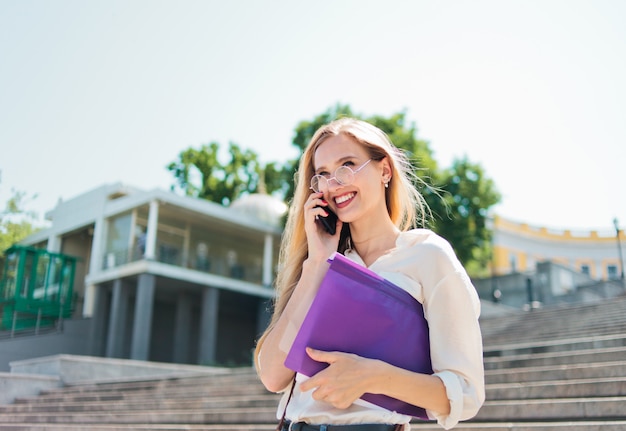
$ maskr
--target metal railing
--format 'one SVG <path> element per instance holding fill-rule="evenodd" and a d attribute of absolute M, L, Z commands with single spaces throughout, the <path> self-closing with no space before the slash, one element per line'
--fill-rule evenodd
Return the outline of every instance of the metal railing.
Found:
<path fill-rule="evenodd" d="M 202 258 L 194 256 L 184 258 L 181 250 L 174 247 L 161 245 L 157 250 L 155 260 L 159 262 L 204 272 L 257 283 L 262 283 L 262 265 L 252 264 L 243 265 L 243 264 L 229 262 L 229 257 L 227 253 L 206 256 Z M 109 269 L 121 266 L 145 258 L 138 250 L 126 249 L 106 253 L 102 261 L 102 268 Z"/>
<path fill-rule="evenodd" d="M 59 332 L 63 332 L 64 328 L 64 322 L 63 309 L 61 308 L 57 317 L 53 318 L 45 317 L 41 308 L 34 314 L 26 313 L 13 310 L 11 328 L 9 329 L 0 330 L 0 339 L 9 339 L 24 336 L 39 335 Z"/>

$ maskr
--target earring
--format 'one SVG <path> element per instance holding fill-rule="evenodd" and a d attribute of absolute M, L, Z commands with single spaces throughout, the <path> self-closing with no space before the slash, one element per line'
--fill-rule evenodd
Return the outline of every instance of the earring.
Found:
<path fill-rule="evenodd" d="M 388 188 L 389 186 L 389 181 L 386 181 L 384 184 L 385 188 Z"/>

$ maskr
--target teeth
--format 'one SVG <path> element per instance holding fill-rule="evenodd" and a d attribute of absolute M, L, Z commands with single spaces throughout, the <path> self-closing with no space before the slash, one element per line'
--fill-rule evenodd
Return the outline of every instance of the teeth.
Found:
<path fill-rule="evenodd" d="M 349 200 L 353 198 L 355 194 L 354 193 L 351 193 L 344 195 L 337 198 L 335 200 L 337 204 L 340 204 Z"/>

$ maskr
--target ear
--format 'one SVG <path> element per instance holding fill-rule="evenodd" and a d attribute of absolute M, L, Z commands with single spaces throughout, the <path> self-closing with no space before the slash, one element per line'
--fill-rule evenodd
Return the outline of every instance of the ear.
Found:
<path fill-rule="evenodd" d="M 393 175 L 393 172 L 391 166 L 387 157 L 386 157 L 381 160 L 381 169 L 382 167 L 381 175 L 381 179 L 384 184 L 386 184 L 390 182 Z"/>

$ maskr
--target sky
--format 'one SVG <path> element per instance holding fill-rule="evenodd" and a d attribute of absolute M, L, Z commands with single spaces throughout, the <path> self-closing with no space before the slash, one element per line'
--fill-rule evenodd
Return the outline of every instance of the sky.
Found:
<path fill-rule="evenodd" d="M 361 115 L 390 115 L 402 111 L 418 130 L 418 137 L 428 141 L 440 168 L 449 167 L 455 158 L 465 157 L 482 166 L 503 197 L 492 212 L 515 221 L 558 229 L 614 231 L 613 218 L 626 227 L 626 1 L 616 0 L 545 0 L 405 1 L 331 0 L 305 1 L 79 0 L 0 0 L 0 205 L 4 205 L 15 189 L 29 195 L 26 207 L 43 215 L 58 203 L 102 185 L 120 182 L 143 189 L 168 189 L 174 179 L 165 167 L 183 150 L 216 141 L 225 148 L 230 141 L 258 153 L 262 161 L 285 161 L 298 155 L 291 143 L 295 127 L 341 102 Z"/>

